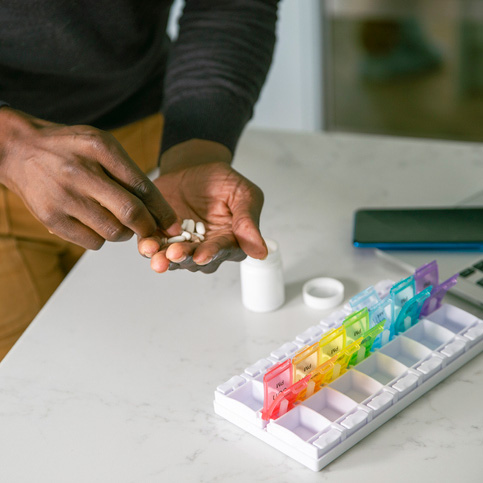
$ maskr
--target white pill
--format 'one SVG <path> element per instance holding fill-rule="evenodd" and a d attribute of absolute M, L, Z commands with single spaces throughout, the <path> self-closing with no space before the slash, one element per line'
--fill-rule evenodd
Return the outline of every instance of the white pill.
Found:
<path fill-rule="evenodd" d="M 182 236 L 188 241 L 189 239 L 190 241 L 192 237 L 192 233 L 191 233 L 187 231 L 183 231 L 181 234 L 181 236 Z"/>
<path fill-rule="evenodd" d="M 205 226 L 204 226 L 203 222 L 199 221 L 196 224 L 196 233 L 201 234 L 199 235 L 204 235 L 206 232 Z"/>
<path fill-rule="evenodd" d="M 205 237 L 201 234 L 199 233 L 195 233 L 194 236 L 196 236 L 199 240 L 200 241 L 204 241 Z"/>
<path fill-rule="evenodd" d="M 182 230 L 186 230 L 187 224 L 189 220 L 187 219 L 183 219 L 181 226 Z"/>
<path fill-rule="evenodd" d="M 178 235 L 180 236 L 176 236 L 169 238 L 168 238 L 167 242 L 170 243 L 182 242 L 186 241 L 186 238 L 184 236 Z"/>
<path fill-rule="evenodd" d="M 186 228 L 185 226 L 184 230 L 188 231 L 192 233 L 195 231 L 195 221 L 191 219 L 188 219 L 187 221 Z"/>

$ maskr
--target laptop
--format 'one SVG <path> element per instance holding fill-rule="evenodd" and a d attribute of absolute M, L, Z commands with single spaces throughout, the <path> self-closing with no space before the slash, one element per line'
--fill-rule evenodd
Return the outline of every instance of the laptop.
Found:
<path fill-rule="evenodd" d="M 483 309 L 483 252 L 430 251 L 432 250 L 416 251 L 396 251 L 376 249 L 377 255 L 393 262 L 412 273 L 416 268 L 425 264 L 433 260 L 437 261 L 439 272 L 439 281 L 442 282 L 459 272 L 458 283 L 450 290 L 451 293 L 468 301 Z M 483 206 L 483 190 L 458 203 L 458 206 Z"/>

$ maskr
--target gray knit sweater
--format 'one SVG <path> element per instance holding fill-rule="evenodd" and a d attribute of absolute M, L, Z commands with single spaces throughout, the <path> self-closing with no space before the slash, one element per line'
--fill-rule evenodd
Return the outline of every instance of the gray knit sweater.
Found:
<path fill-rule="evenodd" d="M 277 0 L 186 0 L 177 41 L 172 44 L 165 32 L 172 0 L 1 0 L 0 5 L 0 99 L 15 108 L 47 120 L 69 124 L 89 124 L 104 129 L 117 127 L 162 110 L 165 116 L 163 150 L 188 139 L 197 138 L 218 141 L 233 150 L 244 126 L 249 119 L 270 65 L 275 38 Z"/>

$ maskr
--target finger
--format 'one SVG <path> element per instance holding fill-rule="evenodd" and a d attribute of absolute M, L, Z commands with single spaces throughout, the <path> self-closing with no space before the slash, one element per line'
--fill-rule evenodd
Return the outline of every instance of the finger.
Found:
<path fill-rule="evenodd" d="M 73 218 L 67 216 L 63 216 L 49 228 L 49 231 L 54 234 L 65 240 L 80 246 L 86 249 L 97 250 L 101 248 L 105 241 L 103 238 L 90 228 L 86 226 L 79 221 Z"/>
<path fill-rule="evenodd" d="M 118 183 L 142 202 L 151 214 L 159 227 L 166 230 L 171 235 L 179 234 L 179 226 L 172 227 L 178 223 L 176 214 L 157 188 L 134 162 L 118 142 L 111 136 L 107 135 L 106 139 L 107 149 L 100 151 L 101 163 L 106 169 L 108 174 Z"/>
<path fill-rule="evenodd" d="M 213 258 L 211 262 L 206 265 L 200 266 L 200 271 L 205 274 L 210 274 L 215 272 L 220 266 L 223 262 L 228 261 L 241 261 L 233 258 L 233 250 L 229 251 L 224 251 L 220 252 Z M 238 250 L 243 259 L 247 256 L 240 251 L 242 250 Z"/>
<path fill-rule="evenodd" d="M 100 176 L 89 185 L 93 197 L 99 204 L 108 210 L 124 225 L 141 237 L 147 237 L 153 234 L 157 227 L 156 221 L 142 201 L 107 176 Z"/>
<path fill-rule="evenodd" d="M 263 204 L 263 192 L 256 186 L 247 193 L 240 197 L 234 205 L 230 207 L 233 216 L 232 223 L 233 232 L 241 248 L 248 256 L 258 259 L 264 259 L 268 254 L 268 249 L 259 229 L 259 220 L 261 211 Z"/>
<path fill-rule="evenodd" d="M 154 238 L 138 238 L 138 250 L 141 255 L 147 258 L 150 258 L 159 251 L 161 247 L 161 243 Z"/>
<path fill-rule="evenodd" d="M 246 258 L 246 254 L 239 248 L 235 249 L 228 249 L 220 250 L 207 265 L 203 265 L 199 267 L 199 271 L 206 274 L 214 273 L 224 261 L 233 261 L 237 262 L 241 261 Z"/>
<path fill-rule="evenodd" d="M 192 255 L 198 245 L 197 243 L 189 242 L 177 242 L 169 245 L 166 251 L 166 257 L 172 262 L 176 263 L 180 263 L 184 261 Z"/>
<path fill-rule="evenodd" d="M 74 206 L 73 211 L 69 214 L 78 221 L 92 230 L 105 240 L 113 242 L 125 241 L 129 239 L 134 235 L 133 231 L 122 224 L 110 211 L 89 199 L 80 199 Z"/>
<path fill-rule="evenodd" d="M 187 270 L 191 272 L 196 272 L 200 271 L 200 266 L 193 262 L 192 257 L 188 256 L 186 259 L 179 263 L 170 262 L 169 269 L 171 271 L 183 269 L 181 270 Z"/>
<path fill-rule="evenodd" d="M 170 262 L 166 257 L 165 251 L 164 250 L 156 253 L 151 257 L 151 264 L 150 262 L 151 269 L 158 273 L 162 273 L 166 272 L 169 268 L 170 264 Z"/>
<path fill-rule="evenodd" d="M 199 265 L 207 265 L 215 259 L 218 259 L 238 261 L 244 258 L 244 254 L 232 236 L 216 236 L 200 244 L 196 249 L 193 255 L 193 261 Z"/>
<path fill-rule="evenodd" d="M 218 270 L 218 269 L 224 260 L 220 260 L 222 261 L 210 262 L 208 265 L 199 267 L 199 271 L 200 271 L 205 274 L 209 274 L 213 273 Z"/>
<path fill-rule="evenodd" d="M 166 238 L 157 230 L 154 235 L 149 237 L 145 238 L 138 237 L 138 250 L 141 255 L 145 257 L 150 258 L 162 248 L 166 243 Z"/>
<path fill-rule="evenodd" d="M 241 249 L 249 256 L 256 259 L 265 259 L 268 254 L 268 249 L 259 229 L 257 225 L 250 217 L 237 216 L 235 221 L 235 216 L 234 215 L 233 226 L 233 232 Z"/>
<path fill-rule="evenodd" d="M 182 269 L 183 270 L 187 270 L 193 272 L 211 273 L 215 272 L 224 260 L 225 259 L 221 259 L 211 262 L 207 265 L 203 266 L 198 265 L 193 261 L 192 257 L 187 257 L 183 262 L 177 263 L 171 262 L 169 266 L 170 271 L 178 270 Z"/>

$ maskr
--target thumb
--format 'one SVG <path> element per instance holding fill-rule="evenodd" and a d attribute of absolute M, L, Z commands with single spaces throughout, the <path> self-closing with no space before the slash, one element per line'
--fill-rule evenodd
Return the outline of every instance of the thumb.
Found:
<path fill-rule="evenodd" d="M 265 259 L 268 253 L 268 249 L 259 229 L 259 220 L 263 202 L 263 194 L 260 189 L 256 187 L 255 194 L 249 197 L 245 197 L 236 204 L 236 207 L 231 208 L 233 217 L 232 226 L 233 232 L 241 249 L 250 257 L 258 259 Z"/>

